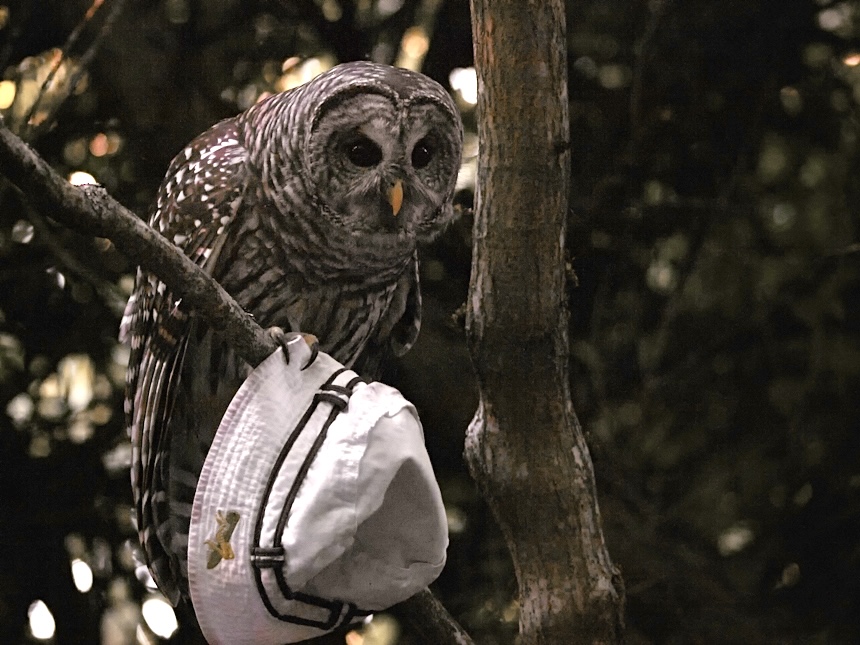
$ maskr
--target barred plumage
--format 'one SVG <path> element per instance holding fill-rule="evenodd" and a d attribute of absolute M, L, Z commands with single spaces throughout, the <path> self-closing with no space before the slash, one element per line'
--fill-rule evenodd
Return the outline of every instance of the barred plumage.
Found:
<path fill-rule="evenodd" d="M 421 311 L 416 243 L 432 239 L 453 217 L 452 199 L 460 158 L 463 131 L 454 103 L 438 84 L 419 74 L 372 63 L 344 63 L 302 87 L 266 99 L 236 117 L 217 124 L 189 144 L 171 163 L 149 222 L 215 278 L 262 325 L 316 334 L 322 350 L 365 375 L 374 376 L 385 357 L 405 353 L 417 337 Z M 155 581 L 174 604 L 187 595 L 187 532 L 196 481 L 220 418 L 249 369 L 230 349 L 228 340 L 218 337 L 153 275 L 140 271 L 122 323 L 121 336 L 131 344 L 125 409 L 133 444 L 132 480 L 140 539 Z"/>

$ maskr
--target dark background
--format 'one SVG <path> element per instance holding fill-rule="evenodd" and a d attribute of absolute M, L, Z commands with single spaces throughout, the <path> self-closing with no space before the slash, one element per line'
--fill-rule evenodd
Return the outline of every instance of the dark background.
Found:
<path fill-rule="evenodd" d="M 860 121 L 860 1 L 592 0 L 568 3 L 569 98 L 573 149 L 573 189 L 569 226 L 572 382 L 575 407 L 589 436 L 610 552 L 626 578 L 628 639 L 635 643 L 860 643 L 860 216 Z M 392 63 L 400 51 L 429 46 L 420 69 L 448 87 L 451 70 L 471 66 L 469 11 L 466 0 L 162 0 L 124 1 L 35 0 L 0 4 L 0 102 L 4 118 L 62 173 L 88 171 L 125 205 L 144 215 L 171 157 L 195 134 L 315 68 L 363 57 Z M 121 404 L 125 354 L 115 339 L 133 268 L 109 242 L 82 237 L 33 214 L 13 186 L 0 187 L 0 643 L 28 642 L 27 609 L 36 598 L 45 602 L 56 620 L 55 642 L 133 643 L 147 589 L 134 558 L 134 532 L 129 518 L 128 447 Z M 387 376 L 418 405 L 452 523 L 449 564 L 434 589 L 479 643 L 512 643 L 517 626 L 516 584 L 503 541 L 463 467 L 463 434 L 476 404 L 459 309 L 469 284 L 469 215 L 424 254 L 425 325 L 415 350 Z M 86 560 L 94 574 L 93 590 L 81 594 L 72 583 L 70 561 Z M 459 203 L 471 205 L 475 141 L 470 143 Z M 57 55 L 53 47 L 67 50 L 50 84 L 42 87 Z M 460 97 L 468 130 L 474 132 L 474 107 Z M 142 633 L 156 643 L 144 620 Z"/>

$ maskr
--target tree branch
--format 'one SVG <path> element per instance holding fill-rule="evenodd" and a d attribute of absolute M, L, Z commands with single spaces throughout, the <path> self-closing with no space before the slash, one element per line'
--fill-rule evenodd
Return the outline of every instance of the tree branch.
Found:
<path fill-rule="evenodd" d="M 430 645 L 442 644 L 461 645 L 473 645 L 473 641 L 469 634 L 458 624 L 444 606 L 433 594 L 429 589 L 425 589 L 407 600 L 391 608 L 391 612 L 411 627 L 415 634 L 419 635 L 422 641 Z"/>
<path fill-rule="evenodd" d="M 114 199 L 100 186 L 75 187 L 54 171 L 46 161 L 16 135 L 12 133 L 0 118 L 0 171 L 24 193 L 29 203 L 39 212 L 76 231 L 110 239 L 130 260 L 156 275 L 187 303 L 214 329 L 225 334 L 238 354 L 249 364 L 256 366 L 277 348 L 275 341 L 235 301 L 221 286 L 166 239 Z M 470 645 L 472 640 L 428 589 L 397 606 L 395 611 L 427 638 L 428 643 Z"/>
<path fill-rule="evenodd" d="M 0 167 L 7 178 L 21 190 L 37 211 L 75 230 L 112 240 L 121 251 L 134 262 L 159 276 L 173 292 L 179 294 L 216 330 L 225 334 L 239 354 L 251 365 L 257 365 L 277 348 L 275 342 L 221 287 L 171 243 L 114 199 L 100 186 L 75 187 L 59 175 L 31 148 L 0 122 Z"/>
<path fill-rule="evenodd" d="M 62 239 L 53 231 L 46 218 L 37 212 L 27 203 L 23 203 L 28 219 L 32 224 L 40 241 L 57 262 L 61 270 L 74 276 L 88 284 L 99 297 L 105 306 L 117 316 L 121 316 L 124 310 L 127 297 L 117 285 L 101 276 L 94 269 L 86 263 L 82 262 L 78 254 L 70 252 Z M 90 253 L 94 252 L 93 245 L 89 245 L 83 250 Z M 11 185 L 7 183 L 6 186 L 12 189 Z"/>

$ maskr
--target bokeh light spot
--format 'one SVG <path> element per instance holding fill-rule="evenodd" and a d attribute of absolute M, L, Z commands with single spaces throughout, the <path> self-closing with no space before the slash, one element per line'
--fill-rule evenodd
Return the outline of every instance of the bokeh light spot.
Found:
<path fill-rule="evenodd" d="M 93 384 L 95 377 L 95 365 L 87 354 L 69 354 L 61 360 L 58 366 L 58 372 L 61 388 L 66 397 L 69 408 L 76 411 L 82 410 L 88 406 L 93 396 Z"/>
<path fill-rule="evenodd" d="M 108 153 L 109 147 L 109 143 L 107 135 L 104 133 L 97 133 L 90 141 L 89 146 L 89 150 L 92 155 L 96 157 L 103 157 Z"/>
<path fill-rule="evenodd" d="M 28 610 L 28 616 L 30 632 L 34 639 L 46 641 L 52 639 L 54 635 L 56 627 L 55 621 L 53 616 L 46 604 L 41 600 L 36 600 L 30 606 Z"/>
<path fill-rule="evenodd" d="M 791 116 L 795 116 L 801 112 L 803 108 L 803 101 L 800 93 L 795 87 L 787 86 L 780 89 L 780 101 L 785 112 Z"/>
<path fill-rule="evenodd" d="M 70 140 L 64 145 L 63 152 L 64 161 L 68 164 L 73 166 L 82 164 L 86 161 L 87 157 L 88 148 L 86 140 L 82 137 L 78 137 Z"/>
<path fill-rule="evenodd" d="M 16 221 L 12 228 L 11 237 L 14 242 L 22 244 L 27 244 L 32 241 L 34 234 L 34 228 L 31 222 L 21 219 Z"/>
<path fill-rule="evenodd" d="M 386 17 L 400 10 L 404 4 L 404 0 L 378 0 L 376 10 L 381 17 Z"/>
<path fill-rule="evenodd" d="M 796 562 L 791 562 L 783 569 L 778 587 L 788 588 L 794 586 L 799 582 L 801 575 L 800 567 Z"/>
<path fill-rule="evenodd" d="M 400 52 L 395 64 L 396 66 L 416 71 L 420 70 L 425 56 L 429 48 L 429 37 L 425 29 L 419 26 L 412 26 L 405 32 L 401 41 Z"/>
<path fill-rule="evenodd" d="M 166 639 L 171 637 L 178 628 L 177 618 L 172 607 L 166 600 L 159 596 L 153 595 L 148 598 L 143 602 L 142 611 L 144 619 L 151 630 L 158 636 Z"/>
<path fill-rule="evenodd" d="M 598 79 L 601 86 L 609 90 L 620 89 L 628 85 L 632 76 L 630 68 L 625 65 L 615 64 L 614 63 L 601 66 L 598 73 Z"/>
<path fill-rule="evenodd" d="M 755 535 L 750 527 L 744 524 L 736 524 L 722 532 L 718 539 L 718 549 L 721 555 L 728 556 L 735 554 L 743 550 L 754 541 Z"/>
<path fill-rule="evenodd" d="M 452 89 L 458 92 L 463 101 L 470 105 L 476 105 L 478 98 L 478 87 L 476 71 L 474 67 L 456 68 L 452 70 L 449 76 L 449 82 Z"/>
<path fill-rule="evenodd" d="M 69 175 L 68 179 L 71 184 L 76 186 L 89 185 L 94 185 L 98 184 L 94 176 L 89 173 L 82 171 L 74 171 Z"/>
<path fill-rule="evenodd" d="M 0 83 L 0 110 L 9 108 L 13 104 L 17 91 L 15 83 L 10 80 L 5 80 Z"/>
<path fill-rule="evenodd" d="M 321 11 L 325 19 L 330 22 L 336 22 L 342 18 L 342 8 L 337 0 L 323 0 L 321 7 Z"/>
<path fill-rule="evenodd" d="M 11 399 L 6 406 L 6 415 L 17 425 L 21 425 L 29 421 L 33 414 L 35 407 L 33 400 L 27 393 L 22 392 Z"/>
<path fill-rule="evenodd" d="M 89 565 L 82 559 L 74 559 L 71 564 L 72 575 L 74 584 L 77 590 L 82 593 L 86 593 L 91 590 L 93 583 L 93 572 Z"/>
<path fill-rule="evenodd" d="M 422 57 L 427 51 L 429 47 L 429 39 L 425 30 L 420 27 L 411 27 L 405 32 L 402 43 L 403 50 L 409 57 L 414 58 Z"/>
<path fill-rule="evenodd" d="M 456 534 L 463 533 L 466 529 L 468 522 L 467 514 L 460 508 L 456 506 L 446 506 L 445 508 L 449 534 Z"/>
<path fill-rule="evenodd" d="M 847 3 L 843 2 L 819 12 L 817 18 L 818 24 L 821 29 L 843 35 L 847 32 L 850 33 L 852 20 L 852 7 Z"/>
<path fill-rule="evenodd" d="M 365 624 L 360 630 L 356 630 L 349 632 L 346 636 L 345 641 L 347 645 L 394 645 L 398 640 L 400 633 L 400 629 L 399 624 L 395 618 L 386 614 L 372 615 L 366 619 Z"/>

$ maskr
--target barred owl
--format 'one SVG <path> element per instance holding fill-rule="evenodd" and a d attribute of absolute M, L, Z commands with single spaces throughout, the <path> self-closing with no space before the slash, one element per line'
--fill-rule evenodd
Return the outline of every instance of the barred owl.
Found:
<path fill-rule="evenodd" d="M 454 217 L 452 198 L 461 156 L 462 126 L 456 106 L 440 85 L 419 73 L 367 62 L 344 63 L 302 86 L 268 98 L 235 117 L 222 121 L 192 141 L 170 164 L 149 222 L 215 279 L 262 325 L 312 333 L 320 339 L 320 349 L 359 372 L 372 377 L 387 356 L 404 354 L 416 339 L 421 319 L 417 244 L 433 239 Z M 125 407 L 133 447 L 132 484 L 140 540 L 154 581 L 174 604 L 187 597 L 187 541 L 189 520 L 197 478 L 223 412 L 250 368 L 230 350 L 229 341 L 211 330 L 152 274 L 140 270 L 119 333 L 131 347 Z"/>

